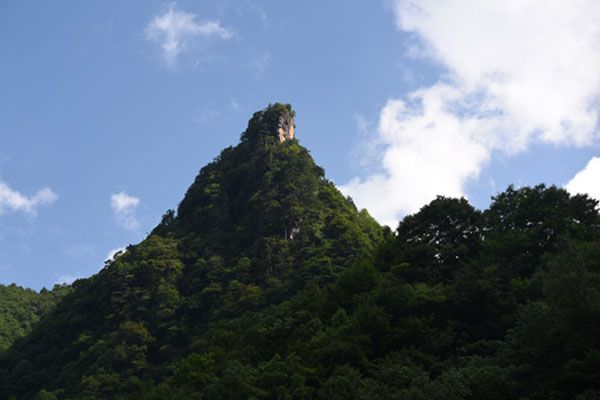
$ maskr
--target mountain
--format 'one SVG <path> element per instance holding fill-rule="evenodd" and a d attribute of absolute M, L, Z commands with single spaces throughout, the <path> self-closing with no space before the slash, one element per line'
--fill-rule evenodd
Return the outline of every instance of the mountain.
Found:
<path fill-rule="evenodd" d="M 229 147 L 200 171 L 176 210 L 169 210 L 147 238 L 120 254 L 93 277 L 74 282 L 71 292 L 26 335 L 0 355 L 0 399 L 451 399 L 600 399 L 600 218 L 597 201 L 582 195 L 573 196 L 557 186 L 511 187 L 494 197 L 488 210 L 476 210 L 467 200 L 438 197 L 415 214 L 405 217 L 394 233 L 380 226 L 365 212 L 339 193 L 295 137 L 294 114 L 289 105 L 276 104 L 254 114 L 236 147 Z"/>
<path fill-rule="evenodd" d="M 102 397 L 113 397 L 143 386 L 145 379 L 156 379 L 171 373 L 173 361 L 188 355 L 213 322 L 232 319 L 276 305 L 308 287 L 318 288 L 334 281 L 337 275 L 357 260 L 373 255 L 385 232 L 364 210 L 359 212 L 351 201 L 343 197 L 294 137 L 294 113 L 289 105 L 275 104 L 253 115 L 237 146 L 227 148 L 212 162 L 202 168 L 175 212 L 168 210 L 161 222 L 142 243 L 130 247 L 93 277 L 75 282 L 72 291 L 28 337 L 16 343 L 0 363 L 0 380 L 0 387 L 19 398 L 29 398 L 42 388 L 69 396 L 100 391 Z"/>
<path fill-rule="evenodd" d="M 4 350 L 18 338 L 30 332 L 33 326 L 40 318 L 43 315 L 54 307 L 66 294 L 70 290 L 68 286 L 57 285 L 50 291 L 44 288 L 39 292 L 30 289 L 26 289 L 13 284 L 11 285 L 0 285 L 0 351 Z"/>

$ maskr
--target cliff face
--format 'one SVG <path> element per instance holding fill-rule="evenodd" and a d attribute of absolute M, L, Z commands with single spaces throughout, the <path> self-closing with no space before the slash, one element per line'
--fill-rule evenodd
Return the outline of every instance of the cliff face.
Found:
<path fill-rule="evenodd" d="M 295 135 L 295 130 L 294 117 L 292 112 L 288 112 L 286 113 L 282 113 L 279 118 L 278 129 L 277 128 L 279 143 L 283 143 L 284 141 L 294 139 Z"/>

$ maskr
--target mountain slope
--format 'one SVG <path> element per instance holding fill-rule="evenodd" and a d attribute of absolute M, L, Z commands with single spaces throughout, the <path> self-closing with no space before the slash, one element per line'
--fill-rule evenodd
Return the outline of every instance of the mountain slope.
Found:
<path fill-rule="evenodd" d="M 70 396 L 112 387 L 110 396 L 131 391 L 131 385 L 139 388 L 142 381 L 156 379 L 167 373 L 170 362 L 190 352 L 193 339 L 204 332 L 211 321 L 234 317 L 279 303 L 309 285 L 322 286 L 335 280 L 336 275 L 360 258 L 372 256 L 383 235 L 383 229 L 364 211 L 360 212 L 327 181 L 306 150 L 293 137 L 281 138 L 281 128 L 293 126 L 293 112 L 289 105 L 274 104 L 254 115 L 237 146 L 225 149 L 214 161 L 203 168 L 183 199 L 176 214 L 170 210 L 146 240 L 132 247 L 92 278 L 74 282 L 72 293 L 26 338 L 16 343 L 0 362 L 0 378 L 5 377 L 0 386 L 19 397 L 28 398 L 43 388 Z"/>

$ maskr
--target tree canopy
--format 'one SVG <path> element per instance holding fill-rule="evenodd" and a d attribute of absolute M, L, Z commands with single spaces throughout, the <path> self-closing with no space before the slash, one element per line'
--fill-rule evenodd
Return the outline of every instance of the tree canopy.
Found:
<path fill-rule="evenodd" d="M 57 285 L 51 290 L 43 289 L 39 292 L 30 289 L 26 289 L 13 284 L 9 285 L 0 285 L 0 351 L 7 348 L 11 344 L 18 338 L 30 332 L 33 326 L 43 315 L 53 308 L 56 304 L 69 290 L 68 286 L 64 285 Z"/>

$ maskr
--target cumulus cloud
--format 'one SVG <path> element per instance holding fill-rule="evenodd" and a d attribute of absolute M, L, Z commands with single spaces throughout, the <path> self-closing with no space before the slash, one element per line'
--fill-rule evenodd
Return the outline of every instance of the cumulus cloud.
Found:
<path fill-rule="evenodd" d="M 34 196 L 28 197 L 13 189 L 5 183 L 0 181 L 0 214 L 1 214 L 7 211 L 20 211 L 35 216 L 37 213 L 37 209 L 39 206 L 51 204 L 57 200 L 58 196 L 49 188 L 45 188 L 37 192 Z"/>
<path fill-rule="evenodd" d="M 532 143 L 539 142 L 560 145 L 587 146 L 598 139 L 598 103 L 600 92 L 600 10 L 600 3 L 592 0 L 555 0 L 542 3 L 531 0 L 479 1 L 461 0 L 442 2 L 431 0 L 396 0 L 393 4 L 397 27 L 413 36 L 410 54 L 424 57 L 440 65 L 444 72 L 437 83 L 397 99 L 390 99 L 380 113 L 377 140 L 382 144 L 381 173 L 361 179 L 355 178 L 341 188 L 355 199 L 359 205 L 366 207 L 382 222 L 394 225 L 401 216 L 416 211 L 437 195 L 464 196 L 466 186 L 470 180 L 476 178 L 495 152 L 511 155 L 524 150 Z"/>
<path fill-rule="evenodd" d="M 361 205 L 365 205 L 379 221 L 392 227 L 396 225 L 399 212 L 413 212 L 440 193 L 450 196 L 462 196 L 464 186 L 467 180 L 478 175 L 480 165 L 486 162 L 489 157 L 486 145 L 477 135 L 487 122 L 477 118 L 461 118 L 447 109 L 446 104 L 454 97 L 460 94 L 444 84 L 424 91 L 414 93 L 410 101 L 390 100 L 381 112 L 378 130 L 380 139 L 384 146 L 382 162 L 383 172 L 369 177 L 365 181 L 355 178 L 346 185 L 341 186 L 341 191 L 355 198 Z"/>
<path fill-rule="evenodd" d="M 132 230 L 139 227 L 139 223 L 136 214 L 136 210 L 140 202 L 139 198 L 129 195 L 123 191 L 118 193 L 111 195 L 110 204 L 118 224 L 125 229 Z"/>
<path fill-rule="evenodd" d="M 582 170 L 577 173 L 564 187 L 572 194 L 586 194 L 595 199 L 600 201 L 600 157 L 593 157 Z"/>
<path fill-rule="evenodd" d="M 191 13 L 177 10 L 173 4 L 169 8 L 164 14 L 155 16 L 153 20 L 148 24 L 145 31 L 147 39 L 158 44 L 160 49 L 163 60 L 168 67 L 173 67 L 182 51 L 189 45 L 192 40 L 201 37 L 218 37 L 222 39 L 227 39 L 232 37 L 232 32 L 226 28 L 222 27 L 218 21 L 206 21 L 200 23 L 196 21 L 197 16 Z"/>

